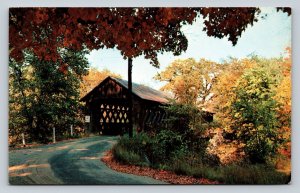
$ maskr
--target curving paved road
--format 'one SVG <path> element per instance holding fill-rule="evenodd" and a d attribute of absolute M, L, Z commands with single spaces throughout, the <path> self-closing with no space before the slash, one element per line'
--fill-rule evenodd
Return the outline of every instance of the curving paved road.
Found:
<path fill-rule="evenodd" d="M 57 185 L 62 184 L 71 185 L 75 184 L 90 185 L 99 185 L 130 184 L 165 184 L 165 182 L 160 181 L 147 177 L 139 176 L 117 172 L 107 167 L 100 159 L 104 154 L 105 151 L 112 147 L 112 146 L 116 141 L 116 137 L 104 136 L 95 136 L 92 137 L 57 143 L 58 144 L 47 145 L 29 149 L 14 150 L 9 152 L 9 183 L 13 185 L 34 184 L 46 184 Z"/>

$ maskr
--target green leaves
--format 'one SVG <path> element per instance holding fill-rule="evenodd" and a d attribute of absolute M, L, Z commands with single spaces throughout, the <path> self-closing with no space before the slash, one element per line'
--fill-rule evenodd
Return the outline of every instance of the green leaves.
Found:
<path fill-rule="evenodd" d="M 237 86 L 234 90 L 236 97 L 232 104 L 233 125 L 236 129 L 237 137 L 246 144 L 245 149 L 246 152 L 252 162 L 257 162 L 261 163 L 266 162 L 267 158 L 275 154 L 278 146 L 278 136 L 277 132 L 278 126 L 276 115 L 277 103 L 273 98 L 274 94 L 272 87 L 273 82 L 274 82 L 262 68 L 254 68 L 245 72 L 241 77 L 237 83 Z"/>
<path fill-rule="evenodd" d="M 10 97 L 11 101 L 10 106 L 10 130 L 17 130 L 22 127 L 22 132 L 25 132 L 30 135 L 31 140 L 43 142 L 48 142 L 51 138 L 51 129 L 55 126 L 58 137 L 60 136 L 69 128 L 70 124 L 74 124 L 78 121 L 79 101 L 79 89 L 81 76 L 86 75 L 87 59 L 84 57 L 86 50 L 74 52 L 74 51 L 67 49 L 61 49 L 60 53 L 64 61 L 68 61 L 68 66 L 64 74 L 59 70 L 62 63 L 64 64 L 64 62 L 52 62 L 41 60 L 32 53 L 30 52 L 26 52 L 25 61 L 19 63 L 11 59 L 10 62 Z"/>

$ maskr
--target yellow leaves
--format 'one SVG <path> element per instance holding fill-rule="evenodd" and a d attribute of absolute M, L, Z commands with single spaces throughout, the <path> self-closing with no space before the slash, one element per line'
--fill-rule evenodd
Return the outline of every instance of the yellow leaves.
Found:
<path fill-rule="evenodd" d="M 213 89 L 213 93 L 215 93 L 212 104 L 214 109 L 217 109 L 216 113 L 216 117 L 219 117 L 223 125 L 232 125 L 232 120 L 228 117 L 231 117 L 231 111 L 232 103 L 236 101 L 236 94 L 234 91 L 237 85 L 239 80 L 244 73 L 247 69 L 254 68 L 259 64 L 253 59 L 244 58 L 246 59 L 231 59 L 227 61 L 222 64 L 222 69 L 217 79 Z M 242 115 L 236 114 L 232 117 L 238 118 Z"/>
<path fill-rule="evenodd" d="M 116 77 L 120 78 L 121 76 L 118 74 L 113 73 L 108 70 L 99 71 L 95 68 L 91 68 L 89 71 L 88 75 L 84 76 L 80 87 L 80 96 L 83 97 L 88 92 L 96 86 L 103 80 L 107 77 L 110 76 Z"/>
<path fill-rule="evenodd" d="M 242 115 L 239 113 L 235 113 L 234 116 L 236 118 L 238 118 Z"/>
<path fill-rule="evenodd" d="M 285 76 L 279 85 L 276 90 L 277 91 L 275 97 L 273 98 L 279 102 L 279 103 L 284 104 L 290 108 L 291 104 L 291 77 L 289 76 Z"/>
<path fill-rule="evenodd" d="M 167 91 L 171 91 L 179 102 L 187 104 L 197 104 L 198 102 L 203 103 L 209 101 L 206 100 L 210 93 L 212 83 L 219 69 L 217 64 L 211 61 L 202 59 L 197 63 L 192 57 L 187 59 L 182 59 L 176 60 L 169 65 L 166 70 L 162 72 L 155 76 L 155 79 L 162 81 L 167 81 L 167 84 L 160 89 Z"/>
<path fill-rule="evenodd" d="M 291 52 L 290 48 L 287 48 L 288 56 L 288 57 L 284 59 L 283 68 L 283 74 L 284 76 L 282 80 L 279 84 L 275 89 L 276 96 L 275 94 L 274 99 L 280 104 L 280 108 L 278 108 L 278 114 L 279 114 L 278 118 L 285 128 L 286 127 L 290 127 L 291 123 L 291 93 L 292 95 L 291 87 L 292 89 L 291 80 L 291 72 L 290 74 L 291 66 Z"/>

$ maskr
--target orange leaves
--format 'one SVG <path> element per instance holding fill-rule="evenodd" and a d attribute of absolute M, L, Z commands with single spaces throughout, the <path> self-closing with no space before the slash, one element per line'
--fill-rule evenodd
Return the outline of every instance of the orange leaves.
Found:
<path fill-rule="evenodd" d="M 89 49 L 102 48 L 105 46 L 109 48 L 117 47 L 121 52 L 124 57 L 129 57 L 133 58 L 143 54 L 146 58 L 150 59 L 153 65 L 158 66 L 157 53 L 166 51 L 173 52 L 176 56 L 187 49 L 187 39 L 181 31 L 182 23 L 192 23 L 195 19 L 199 11 L 207 17 L 205 22 L 207 34 L 220 38 L 229 35 L 231 41 L 235 44 L 238 37 L 248 24 L 253 22 L 254 14 L 259 10 L 255 8 L 243 8 L 225 9 L 213 8 L 209 9 L 203 8 L 23 8 L 21 9 L 10 9 L 10 48 L 17 49 L 10 55 L 15 58 L 20 58 L 20 52 L 25 49 L 33 49 L 33 43 L 48 47 L 62 47 L 71 48 L 75 50 L 81 50 L 83 43 L 87 45 Z M 21 37 L 29 40 L 25 45 L 20 42 L 12 40 Z M 53 48 L 54 52 L 49 53 L 54 56 L 58 56 L 57 52 Z M 44 54 L 35 48 L 35 53 Z M 52 39 L 47 43 L 45 39 Z"/>
<path fill-rule="evenodd" d="M 118 163 L 113 157 L 112 153 L 110 151 L 105 153 L 107 154 L 102 158 L 101 159 L 106 165 L 114 170 L 125 173 L 133 174 L 143 176 L 148 176 L 153 178 L 159 180 L 167 182 L 171 184 L 221 184 L 218 182 L 203 178 L 196 178 L 189 176 L 180 175 L 176 175 L 174 172 L 162 170 L 153 169 L 148 167 L 144 167 L 131 165 L 126 165 Z"/>
<path fill-rule="evenodd" d="M 184 47 L 167 44 L 173 37 L 170 40 L 168 34 L 170 30 L 175 34 L 181 30 L 180 23 L 185 20 L 190 20 L 191 17 L 195 17 L 195 14 L 184 14 L 193 10 L 189 8 L 178 8 L 176 9 L 170 8 L 74 8 L 24 8 L 20 14 L 17 10 L 11 10 L 10 19 L 15 25 L 10 25 L 11 37 L 16 37 L 26 31 L 32 36 L 36 44 L 41 44 L 34 48 L 32 44 L 20 45 L 20 41 L 15 42 L 11 39 L 10 45 L 16 49 L 11 55 L 16 58 L 20 57 L 19 51 L 27 48 L 34 49 L 36 54 L 42 57 L 46 54 L 45 49 L 36 47 L 47 47 L 52 46 L 56 48 L 62 46 L 77 50 L 82 48 L 81 44 L 87 44 L 90 49 L 101 48 L 104 46 L 111 48 L 116 46 L 125 57 L 135 57 L 142 54 L 151 59 L 154 64 L 158 65 L 157 56 L 157 52 L 165 51 L 181 52 Z M 185 41 L 185 36 L 178 38 L 177 42 Z M 44 41 L 50 38 L 56 41 Z M 27 18 L 33 18 L 34 24 L 31 23 L 32 19 Z M 47 59 L 52 58 L 52 56 L 47 56 Z M 58 54 L 50 52 L 54 56 Z M 22 18 L 17 16 L 22 14 Z"/>
<path fill-rule="evenodd" d="M 245 59 L 233 59 L 229 61 L 222 64 L 223 68 L 221 72 L 217 78 L 213 90 L 214 96 L 213 101 L 211 104 L 213 109 L 216 109 L 216 116 L 220 117 L 223 125 L 228 127 L 232 124 L 231 115 L 231 109 L 233 101 L 235 101 L 236 94 L 233 89 L 237 86 L 238 79 L 239 80 L 246 70 L 257 66 L 257 63 L 253 60 Z"/>
<path fill-rule="evenodd" d="M 147 47 L 147 42 L 143 40 L 139 42 L 138 45 L 139 48 L 145 50 Z"/>
<path fill-rule="evenodd" d="M 191 58 L 183 60 L 176 60 L 169 66 L 163 71 L 154 78 L 161 81 L 165 81 L 168 83 L 161 89 L 164 90 L 171 91 L 179 102 L 187 104 L 201 105 L 205 105 L 210 99 L 212 93 L 211 92 L 213 82 L 219 70 L 219 65 L 211 61 L 206 60 L 202 59 L 198 62 Z"/>
<path fill-rule="evenodd" d="M 283 77 L 281 81 L 278 85 L 275 90 L 276 94 L 273 98 L 280 104 L 280 108 L 278 110 L 278 114 L 279 114 L 278 118 L 282 125 L 286 127 L 291 127 L 291 97 L 292 93 L 291 74 L 291 48 L 287 48 L 287 56 L 282 63 L 283 64 L 282 69 L 283 67 Z"/>
<path fill-rule="evenodd" d="M 108 76 L 111 76 L 120 78 L 122 77 L 118 74 L 113 73 L 108 70 L 99 71 L 95 68 L 91 68 L 86 76 L 84 76 L 82 82 L 80 86 L 80 94 L 81 98 L 83 96 L 92 89 L 96 86 L 103 80 Z"/>

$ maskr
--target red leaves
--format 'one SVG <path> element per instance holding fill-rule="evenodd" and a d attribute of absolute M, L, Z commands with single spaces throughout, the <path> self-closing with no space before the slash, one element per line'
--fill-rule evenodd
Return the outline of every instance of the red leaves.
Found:
<path fill-rule="evenodd" d="M 41 58 L 52 59 L 58 53 L 53 49 L 49 52 L 44 48 L 53 47 L 59 47 L 63 46 L 77 50 L 82 48 L 82 44 L 86 44 L 91 49 L 98 48 L 102 48 L 104 45 L 109 48 L 117 46 L 117 47 L 125 57 L 135 57 L 142 54 L 148 55 L 149 58 L 157 64 L 156 54 L 148 54 L 149 52 L 155 52 L 165 50 L 171 51 L 176 48 L 164 48 L 168 39 L 167 31 L 180 31 L 180 25 L 169 26 L 169 21 L 174 19 L 174 15 L 185 12 L 189 9 L 174 9 L 169 8 L 165 9 L 149 8 L 68 8 L 70 9 L 62 8 L 37 8 L 29 9 L 26 8 L 22 10 L 22 18 L 18 16 L 17 10 L 11 11 L 10 20 L 13 25 L 10 24 L 10 35 L 15 39 L 26 32 L 27 39 L 35 41 L 34 43 L 30 41 L 26 45 L 21 43 L 21 40 L 13 41 L 13 38 L 10 39 L 10 46 L 16 50 L 10 56 L 19 59 L 21 54 L 15 54 L 27 48 L 32 49 Z M 179 23 L 186 18 L 184 16 L 171 23 Z"/>
<path fill-rule="evenodd" d="M 59 68 L 59 71 L 66 75 L 68 72 L 68 64 L 66 63 L 62 64 L 61 64 Z"/>
<path fill-rule="evenodd" d="M 16 60 L 16 61 L 20 61 L 23 60 L 24 57 L 22 51 L 19 49 L 15 49 L 13 48 L 10 52 L 10 56 Z"/>
<path fill-rule="evenodd" d="M 202 8 L 200 12 L 205 20 L 205 26 L 203 30 L 206 31 L 208 36 L 213 36 L 218 38 L 222 38 L 228 36 L 228 40 L 230 40 L 234 46 L 237 42 L 243 31 L 247 28 L 249 24 L 252 25 L 256 20 L 256 14 L 261 11 L 257 8 Z"/>
<path fill-rule="evenodd" d="M 127 23 L 126 24 L 129 29 L 130 29 L 134 26 L 133 25 L 132 21 L 127 21 Z"/>
<path fill-rule="evenodd" d="M 131 165 L 124 165 L 117 162 L 113 159 L 112 154 L 111 152 L 107 152 L 105 156 L 101 159 L 106 165 L 114 170 L 121 172 L 138 175 L 143 176 L 148 176 L 153 178 L 159 180 L 167 182 L 171 184 L 221 184 L 218 182 L 203 178 L 194 178 L 190 176 L 176 175 L 175 173 L 168 171 L 161 170 L 157 170 L 147 167 L 143 167 Z"/>
<path fill-rule="evenodd" d="M 49 19 L 48 10 L 48 9 L 41 8 L 37 8 L 37 10 L 35 12 L 35 18 L 34 16 L 33 20 L 36 24 L 40 24 L 48 20 Z"/>
<path fill-rule="evenodd" d="M 207 20 L 205 23 L 207 34 L 220 38 L 229 35 L 229 39 L 235 44 L 238 38 L 247 25 L 252 23 L 255 17 L 254 16 L 258 9 L 254 8 L 235 8 L 229 9 L 209 8 L 23 8 L 21 9 L 10 9 L 10 47 L 16 50 L 9 55 L 17 59 L 21 58 L 19 53 L 25 49 L 34 49 L 36 54 L 40 55 L 50 54 L 53 55 L 46 59 L 58 57 L 57 48 L 62 46 L 76 50 L 82 49 L 82 45 L 86 44 L 89 49 L 102 48 L 105 46 L 109 48 L 117 47 L 121 52 L 124 57 L 136 57 L 143 54 L 145 58 L 149 58 L 154 65 L 158 66 L 157 53 L 167 51 L 172 52 L 176 55 L 187 49 L 187 39 L 181 31 L 181 27 L 183 23 L 192 23 L 195 19 L 199 10 Z M 51 47 L 51 52 L 47 53 L 32 46 L 37 43 L 39 47 Z M 26 44 L 22 44 L 21 37 L 29 40 Z"/>
<path fill-rule="evenodd" d="M 290 7 L 279 7 L 278 6 L 277 11 L 282 11 L 283 13 L 287 13 L 288 15 L 289 16 L 290 16 L 292 12 Z"/>

